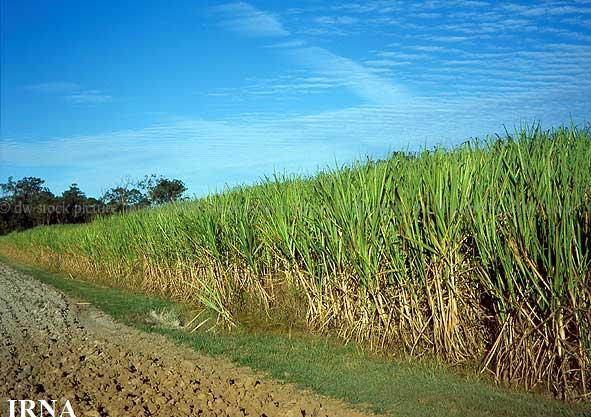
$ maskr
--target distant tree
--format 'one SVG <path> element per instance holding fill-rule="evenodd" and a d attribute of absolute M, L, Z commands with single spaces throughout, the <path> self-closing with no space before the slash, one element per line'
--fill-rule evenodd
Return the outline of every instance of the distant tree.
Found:
<path fill-rule="evenodd" d="M 159 178 L 156 183 L 149 191 L 150 201 L 154 204 L 162 204 L 175 201 L 182 199 L 183 195 L 187 190 L 187 188 L 181 180 L 175 179 L 170 180 L 165 178 Z"/>
<path fill-rule="evenodd" d="M 150 175 L 146 175 L 141 181 L 136 182 L 137 187 L 143 192 L 151 205 L 158 205 L 180 200 L 183 198 L 183 194 L 188 190 L 182 181 L 178 179 L 168 179 L 162 176 L 157 176 L 155 173 Z"/>
<path fill-rule="evenodd" d="M 118 186 L 107 191 L 100 200 L 114 211 L 119 212 L 124 212 L 134 208 L 144 207 L 147 205 L 146 196 L 139 190 L 140 189 L 122 186 Z"/>
<path fill-rule="evenodd" d="M 63 192 L 61 198 L 61 202 L 64 209 L 61 218 L 61 223 L 82 223 L 88 221 L 85 209 L 88 200 L 84 192 L 82 192 L 76 183 L 71 184 L 69 189 Z"/>
<path fill-rule="evenodd" d="M 99 215 L 103 215 L 113 212 L 124 212 L 129 210 L 158 205 L 182 199 L 187 189 L 182 181 L 177 179 L 171 179 L 150 175 L 139 181 L 126 180 L 121 184 L 109 190 L 99 199 L 88 197 L 75 182 L 57 198 L 46 186 L 43 179 L 36 177 L 25 177 L 19 180 L 9 177 L 6 183 L 0 183 L 0 235 L 14 231 L 18 231 L 44 224 L 69 223 L 81 223 L 90 221 Z"/>
<path fill-rule="evenodd" d="M 45 181 L 37 177 L 25 177 L 15 182 L 13 177 L 9 177 L 7 183 L 0 184 L 0 187 L 4 195 L 8 195 L 14 199 L 31 200 L 43 194 L 52 194 L 46 187 L 42 187 Z"/>
<path fill-rule="evenodd" d="M 48 188 L 43 186 L 45 181 L 37 177 L 26 177 L 16 181 L 10 176 L 7 182 L 0 184 L 0 189 L 2 192 L 2 204 L 5 206 L 3 220 L 3 226 L 9 230 L 22 230 L 39 225 L 51 223 L 51 217 L 48 213 L 47 207 L 55 204 L 55 196 L 50 192 Z"/>
<path fill-rule="evenodd" d="M 14 230 L 13 223 L 13 216 L 11 212 L 12 203 L 10 199 L 6 196 L 2 196 L 0 199 L 0 235 L 6 234 Z"/>

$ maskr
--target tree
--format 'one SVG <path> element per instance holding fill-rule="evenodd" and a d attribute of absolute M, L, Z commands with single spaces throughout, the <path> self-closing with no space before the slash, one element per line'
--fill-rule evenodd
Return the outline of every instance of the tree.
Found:
<path fill-rule="evenodd" d="M 13 198 L 14 199 L 18 199 L 30 201 L 44 194 L 46 195 L 50 194 L 52 195 L 48 188 L 41 186 L 46 182 L 39 177 L 25 177 L 19 181 L 14 181 L 13 177 L 9 177 L 7 183 L 0 184 L 3 194 Z"/>
<path fill-rule="evenodd" d="M 127 180 L 121 185 L 111 189 L 104 194 L 101 201 L 115 211 L 122 212 L 132 209 L 147 207 L 151 205 L 158 205 L 179 200 L 183 198 L 183 194 L 187 189 L 182 181 L 177 179 L 169 179 L 154 175 L 146 175 L 142 180 L 138 181 Z"/>
<path fill-rule="evenodd" d="M 43 179 L 36 177 L 25 177 L 19 180 L 9 177 L 6 183 L 0 183 L 0 236 L 15 230 L 20 231 L 43 224 L 47 225 L 59 223 L 83 223 L 91 221 L 98 215 L 116 212 L 120 212 L 162 204 L 182 199 L 187 189 L 181 180 L 159 177 L 153 174 L 140 181 L 135 181 L 128 179 L 121 184 L 107 191 L 99 200 L 89 197 L 74 183 L 57 198 L 46 186 Z"/>
<path fill-rule="evenodd" d="M 180 200 L 187 189 L 183 182 L 181 180 L 175 179 L 170 180 L 165 178 L 159 178 L 156 183 L 149 191 L 149 195 L 150 199 L 153 204 L 164 204 L 166 203 Z"/>
<path fill-rule="evenodd" d="M 7 209 L 3 218 L 3 226 L 10 230 L 22 230 L 42 224 L 50 224 L 51 218 L 47 208 L 56 203 L 55 196 L 50 192 L 48 188 L 43 186 L 45 181 L 37 177 L 25 177 L 20 180 L 16 181 L 11 176 L 6 183 L 0 184 L 0 188 L 3 194 L 2 203 Z"/>
<path fill-rule="evenodd" d="M 147 205 L 146 196 L 138 189 L 124 186 L 118 186 L 107 191 L 101 199 L 103 203 L 117 212 L 124 212 L 130 210 L 128 209 L 143 207 Z"/>
<path fill-rule="evenodd" d="M 61 200 L 63 208 L 64 209 L 61 218 L 63 223 L 82 223 L 88 220 L 86 215 L 85 208 L 87 202 L 87 198 L 84 192 L 82 192 L 76 183 L 72 183 L 70 188 L 62 193 Z"/>

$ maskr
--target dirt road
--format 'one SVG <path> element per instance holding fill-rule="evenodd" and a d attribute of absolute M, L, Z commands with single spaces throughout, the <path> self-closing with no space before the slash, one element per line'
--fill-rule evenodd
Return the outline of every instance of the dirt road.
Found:
<path fill-rule="evenodd" d="M 8 399 L 57 400 L 59 404 L 69 400 L 77 416 L 93 417 L 118 416 L 268 416 L 296 416 L 300 417 L 321 416 L 364 416 L 337 401 L 298 391 L 294 387 L 265 379 L 245 368 L 239 368 L 224 360 L 207 357 L 176 345 L 161 336 L 143 333 L 115 322 L 91 306 L 77 304 L 53 288 L 0 264 L 0 416 L 8 415 Z"/>

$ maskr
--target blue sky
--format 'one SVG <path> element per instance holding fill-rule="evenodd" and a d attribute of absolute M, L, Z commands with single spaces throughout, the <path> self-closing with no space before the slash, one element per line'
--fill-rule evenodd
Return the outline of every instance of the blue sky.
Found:
<path fill-rule="evenodd" d="M 193 193 L 201 195 L 229 184 L 248 183 L 275 172 L 305 173 L 368 156 L 380 157 L 393 150 L 411 150 L 437 145 L 452 146 L 474 136 L 482 136 L 533 121 L 540 121 L 544 127 L 591 120 L 591 0 L 522 2 L 470 1 L 258 1 L 233 3 L 206 1 L 127 1 L 1 0 L 0 182 L 11 176 L 42 176 L 53 191 L 60 192 L 73 182 L 95 197 L 125 179 L 152 173 L 183 179 Z"/>

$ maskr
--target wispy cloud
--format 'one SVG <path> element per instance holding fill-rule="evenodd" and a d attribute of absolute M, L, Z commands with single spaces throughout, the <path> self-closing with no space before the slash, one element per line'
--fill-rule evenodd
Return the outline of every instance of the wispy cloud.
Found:
<path fill-rule="evenodd" d="M 289 32 L 283 26 L 278 17 L 268 12 L 259 10 L 247 3 L 241 2 L 237 2 L 216 6 L 211 8 L 211 12 L 221 18 L 220 23 L 224 28 L 242 35 L 254 37 L 279 37 L 289 35 Z"/>
<path fill-rule="evenodd" d="M 244 45 L 256 38 L 266 60 L 273 54 L 282 60 L 269 65 L 243 67 L 253 75 L 240 81 L 222 78 L 225 87 L 199 93 L 202 99 L 225 111 L 211 111 L 208 119 L 160 117 L 161 123 L 147 127 L 100 134 L 29 141 L 4 136 L 0 142 L 0 155 L 23 174 L 32 167 L 48 167 L 47 172 L 59 172 L 51 182 L 77 177 L 84 189 L 95 183 L 98 176 L 106 186 L 125 174 L 138 177 L 159 167 L 164 174 L 183 178 L 194 192 L 206 192 L 229 183 L 252 181 L 277 169 L 296 172 L 313 170 L 335 160 L 343 162 L 368 154 L 380 155 L 389 150 L 417 149 L 425 145 L 456 143 L 472 136 L 503 131 L 503 125 L 510 127 L 524 120 L 542 121 L 545 127 L 570 121 L 571 114 L 578 121 L 591 119 L 591 25 L 591 0 L 545 0 L 532 5 L 510 0 L 502 2 L 485 1 L 433 0 L 418 2 L 379 0 L 343 2 L 305 2 L 301 8 L 267 11 L 244 2 L 226 4 L 208 9 L 213 20 L 240 37 Z M 114 100 L 108 92 L 66 81 L 31 84 L 22 91 L 29 94 L 49 94 L 76 105 L 99 104 Z M 281 2 L 267 2 L 278 8 Z"/>
<path fill-rule="evenodd" d="M 530 16 L 534 17 L 543 16 L 553 16 L 573 14 L 586 14 L 591 13 L 591 8 L 567 5 L 563 3 L 551 4 L 535 6 L 514 4 L 511 3 L 503 5 L 504 8 L 512 12 L 515 12 L 525 16 Z"/>
<path fill-rule="evenodd" d="M 359 19 L 348 16 L 318 16 L 312 20 L 316 23 L 324 25 L 350 25 L 356 23 Z"/>
<path fill-rule="evenodd" d="M 465 36 L 450 36 L 443 35 L 439 36 L 425 36 L 424 39 L 433 41 L 437 42 L 448 43 L 457 43 L 464 42 L 470 40 L 470 38 Z"/>
<path fill-rule="evenodd" d="M 378 59 L 376 60 L 369 60 L 365 61 L 365 64 L 371 67 L 395 67 L 408 65 L 412 65 L 412 61 L 406 61 L 387 59 Z"/>
<path fill-rule="evenodd" d="M 26 85 L 25 90 L 36 93 L 49 94 L 65 94 L 80 90 L 80 86 L 78 84 L 70 82 L 57 81 L 55 82 L 49 82 L 41 83 Z"/>
<path fill-rule="evenodd" d="M 390 104 L 398 103 L 405 97 L 401 88 L 394 85 L 390 80 L 380 77 L 377 72 L 351 59 L 336 54 L 325 48 L 314 46 L 310 46 L 298 39 L 288 39 L 287 41 L 270 45 L 268 47 L 276 48 L 299 64 L 317 75 L 331 79 L 333 83 L 344 87 L 357 96 L 372 103 Z M 214 12 L 230 16 L 230 20 L 225 20 L 223 26 L 235 32 L 237 27 L 241 29 L 237 31 L 250 36 L 256 33 L 266 34 L 265 36 L 281 35 L 286 36 L 291 34 L 280 25 L 278 19 L 267 12 L 261 11 L 246 3 L 233 3 L 215 7 Z M 333 17 L 321 16 L 318 21 L 325 24 L 353 24 L 357 19 L 346 17 Z M 272 94 L 274 90 L 262 90 L 257 94 Z M 257 32 L 260 28 L 251 28 L 251 26 L 266 27 L 270 29 Z M 260 19 L 267 23 L 258 25 L 254 21 Z"/>
<path fill-rule="evenodd" d="M 166 122 L 145 128 L 108 132 L 98 135 L 55 138 L 26 144 L 17 139 L 5 138 L 0 143 L 0 153 L 14 171 L 32 166 L 40 167 L 57 174 L 47 179 L 52 186 L 67 187 L 69 179 L 75 177 L 81 186 L 93 194 L 101 193 L 94 187 L 115 185 L 122 175 L 140 177 L 157 169 L 170 176 L 184 179 L 192 191 L 200 194 L 214 191 L 224 186 L 253 181 L 276 170 L 281 171 L 309 173 L 335 162 L 342 163 L 370 154 L 378 157 L 395 150 L 417 150 L 429 144 L 451 145 L 480 134 L 502 132 L 504 123 L 510 128 L 520 123 L 526 113 L 530 121 L 545 120 L 547 124 L 568 122 L 571 114 L 565 109 L 543 106 L 544 102 L 552 101 L 553 96 L 543 92 L 533 101 L 526 95 L 520 101 L 501 95 L 460 100 L 452 98 L 426 98 L 395 105 L 364 105 L 336 111 L 328 111 L 307 115 L 292 115 L 251 113 L 221 121 L 188 119 Z M 100 184 L 96 184 L 96 177 L 101 178 Z M 196 157 L 201 163 L 195 165 Z M 122 167 L 114 171 L 113 166 Z"/>
<path fill-rule="evenodd" d="M 113 100 L 110 95 L 107 95 L 98 90 L 82 90 L 73 94 L 66 95 L 65 98 L 69 101 L 73 103 L 80 104 L 92 104 L 105 103 Z"/>
<path fill-rule="evenodd" d="M 572 94 L 569 104 L 583 109 L 590 104 L 591 80 L 586 70 L 591 64 L 591 56 L 585 46 L 591 38 L 587 29 L 591 12 L 591 2 L 582 0 L 573 1 L 551 0 L 529 6 L 524 3 L 450 0 L 431 0 L 427 2 L 393 2 L 385 0 L 370 0 L 362 3 L 317 4 L 286 14 L 284 18 L 293 19 L 294 32 L 285 34 L 286 40 L 266 46 L 278 50 L 311 75 L 323 78 L 331 82 L 310 83 L 299 77 L 279 77 L 249 86 L 242 93 L 284 100 L 296 94 L 311 94 L 341 88 L 347 89 L 366 103 L 381 105 L 399 104 L 414 100 L 407 90 L 418 96 L 425 91 L 433 97 L 453 97 L 467 99 L 475 95 L 492 97 L 501 93 L 509 100 L 521 100 L 525 95 L 531 99 L 542 93 L 565 99 L 564 92 Z M 353 58 L 335 54 L 325 42 L 344 36 L 355 36 L 354 30 L 389 35 L 387 31 L 392 30 L 400 40 L 390 43 L 390 49 L 369 51 L 365 56 Z M 548 44 L 547 37 L 555 41 Z"/>
<path fill-rule="evenodd" d="M 377 75 L 369 68 L 353 60 L 340 56 L 320 47 L 308 47 L 293 49 L 285 52 L 297 62 L 316 73 L 334 80 L 351 91 L 356 95 L 372 103 L 391 104 L 400 103 L 404 98 L 408 98 L 406 94 L 401 87 L 396 87 L 392 82 Z"/>
<path fill-rule="evenodd" d="M 93 89 L 85 89 L 77 83 L 59 81 L 54 82 L 49 82 L 26 85 L 23 89 L 36 94 L 44 94 L 57 96 L 75 104 L 97 104 L 109 102 L 113 99 L 111 95 L 106 94 L 99 90 Z"/>
<path fill-rule="evenodd" d="M 270 48 L 277 48 L 281 49 L 292 48 L 301 47 L 306 45 L 306 42 L 302 40 L 298 39 L 292 39 L 294 40 L 289 40 L 287 41 L 274 43 L 265 47 Z"/>

